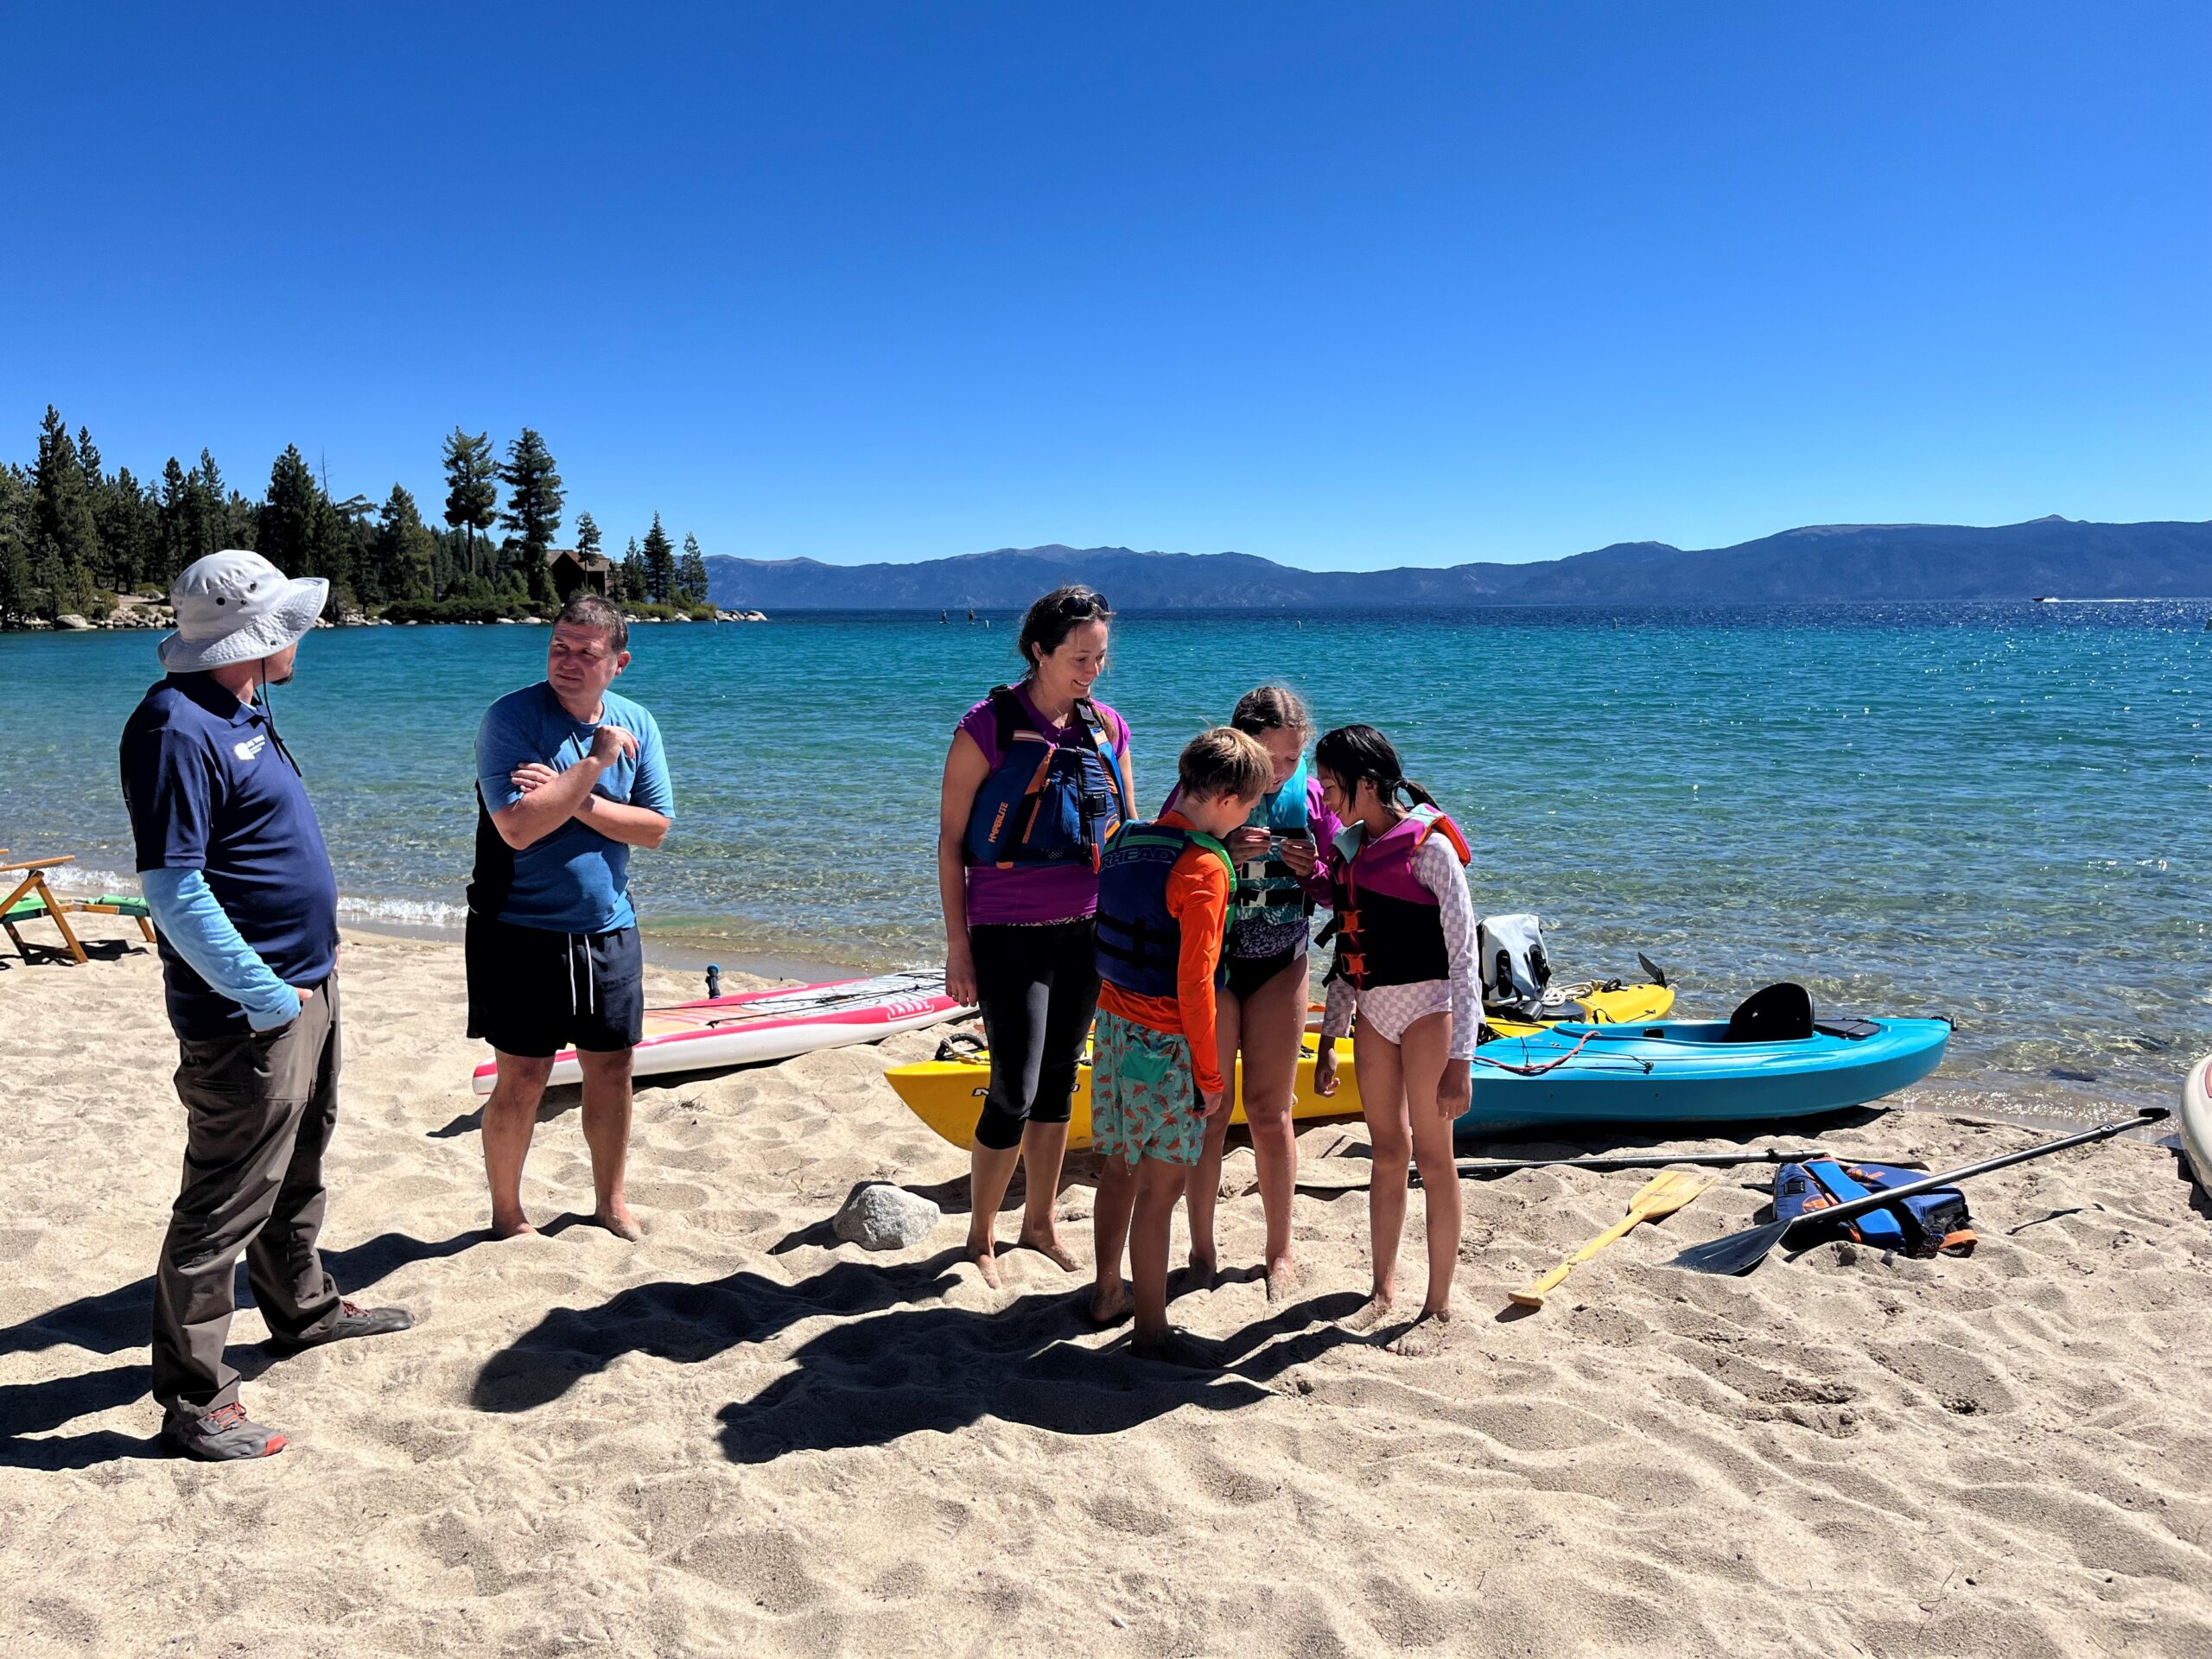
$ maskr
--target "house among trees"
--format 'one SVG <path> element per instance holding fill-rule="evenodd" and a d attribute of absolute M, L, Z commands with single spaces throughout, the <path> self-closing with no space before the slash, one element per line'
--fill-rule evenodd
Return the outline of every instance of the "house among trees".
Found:
<path fill-rule="evenodd" d="M 563 604 L 578 591 L 588 591 L 604 597 L 610 594 L 611 561 L 596 552 L 581 553 L 575 550 L 551 549 L 543 555 L 558 601 Z"/>

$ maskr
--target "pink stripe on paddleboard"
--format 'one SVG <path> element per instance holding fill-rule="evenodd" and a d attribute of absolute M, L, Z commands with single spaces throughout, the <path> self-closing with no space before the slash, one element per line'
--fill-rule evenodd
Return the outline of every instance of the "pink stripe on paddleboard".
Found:
<path fill-rule="evenodd" d="M 898 998 L 836 1013 L 804 1013 L 747 1022 L 742 1028 L 743 1035 L 807 1027 L 884 1024 L 924 1014 L 948 1012 L 963 1006 L 946 995 L 930 998 Z M 637 1049 L 656 1048 L 690 1040 L 740 1034 L 727 1028 L 701 1027 L 692 1029 L 645 1038 Z M 760 1000 L 760 994 L 666 1007 L 658 1012 L 730 1006 Z M 497 1061 L 481 1063 L 472 1074 L 475 1078 L 497 1075 Z M 555 1064 L 576 1058 L 575 1050 L 560 1050 L 553 1058 Z M 804 988 L 809 991 L 831 989 L 839 985 L 863 982 L 856 980 Z M 799 994 L 791 988 L 785 988 L 785 995 Z"/>

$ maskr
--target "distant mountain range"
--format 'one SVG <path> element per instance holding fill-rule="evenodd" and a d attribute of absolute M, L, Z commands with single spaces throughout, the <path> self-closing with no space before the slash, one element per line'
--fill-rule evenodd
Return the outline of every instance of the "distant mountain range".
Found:
<path fill-rule="evenodd" d="M 1061 582 L 1088 582 L 1121 609 L 1310 610 L 1567 603 L 1657 604 L 1863 600 L 1952 601 L 2212 595 L 2212 521 L 2100 524 L 2052 517 L 2002 527 L 1910 524 L 1806 526 L 1727 548 L 1689 551 L 1656 542 L 1624 543 L 1553 561 L 1312 572 L 1243 553 L 1184 554 L 1056 545 L 997 550 L 915 563 L 837 566 L 813 560 L 756 561 L 719 556 L 707 559 L 711 597 L 721 607 L 765 609 L 1017 609 Z"/>

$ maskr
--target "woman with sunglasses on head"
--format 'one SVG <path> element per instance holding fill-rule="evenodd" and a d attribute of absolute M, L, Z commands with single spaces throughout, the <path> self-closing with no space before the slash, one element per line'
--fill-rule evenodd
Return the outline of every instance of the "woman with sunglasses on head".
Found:
<path fill-rule="evenodd" d="M 1133 813 L 1128 728 L 1116 711 L 1090 696 L 1105 666 L 1111 612 L 1104 598 L 1078 583 L 1053 590 L 1028 608 L 1018 643 L 1027 671 L 1018 683 L 995 688 L 958 721 L 944 769 L 940 805 L 939 887 L 946 927 L 948 994 L 981 1007 L 991 1055 L 990 1084 L 971 1148 L 971 1217 L 967 1251 L 987 1283 L 996 1288 L 995 1220 L 1018 1161 L 1025 1168 L 1026 1205 L 1018 1241 L 1072 1272 L 1077 1263 L 1057 1240 L 1054 1210 L 1078 1064 L 1100 993 L 1094 945 L 1099 859 L 1113 829 Z"/>

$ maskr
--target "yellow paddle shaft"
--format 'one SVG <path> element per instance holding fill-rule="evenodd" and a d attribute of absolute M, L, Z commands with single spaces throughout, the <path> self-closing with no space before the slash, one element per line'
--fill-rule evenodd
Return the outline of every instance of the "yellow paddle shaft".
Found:
<path fill-rule="evenodd" d="M 1626 1234 L 1646 1217 L 1647 1211 L 1634 1210 L 1620 1221 L 1585 1243 L 1575 1252 L 1543 1274 L 1531 1287 L 1509 1294 L 1513 1303 L 1531 1307 L 1541 1307 L 1548 1295 L 1569 1276 L 1574 1266 L 1587 1261 Z"/>
<path fill-rule="evenodd" d="M 1711 1182 L 1687 1188 L 1662 1174 L 1639 1193 L 1624 1217 L 1590 1240 L 1525 1289 L 1508 1293 L 1511 1303 L 1533 1308 L 1543 1306 L 1547 1295 L 1567 1278 L 1576 1265 L 1587 1262 L 1643 1222 L 1672 1213 L 1696 1198 Z M 1682 1177 L 1682 1184 L 1694 1178 Z"/>

